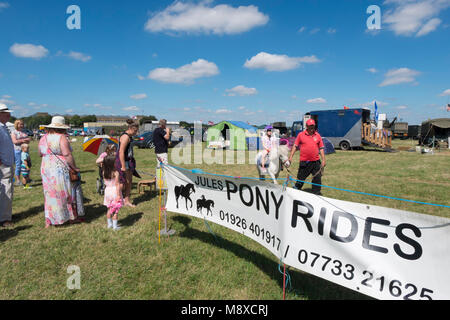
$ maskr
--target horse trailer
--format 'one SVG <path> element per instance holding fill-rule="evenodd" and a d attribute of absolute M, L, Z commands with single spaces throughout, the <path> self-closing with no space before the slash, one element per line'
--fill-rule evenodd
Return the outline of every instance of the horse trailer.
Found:
<path fill-rule="evenodd" d="M 391 143 L 391 133 L 384 129 L 380 129 L 371 123 L 371 114 L 370 109 L 364 108 L 344 108 L 346 109 L 328 110 L 312 111 L 305 114 L 303 120 L 305 124 L 308 119 L 314 119 L 316 123 L 316 128 L 321 136 L 328 139 L 332 143 L 335 148 L 339 148 L 343 150 L 349 150 L 354 147 L 370 146 L 390 149 Z"/>

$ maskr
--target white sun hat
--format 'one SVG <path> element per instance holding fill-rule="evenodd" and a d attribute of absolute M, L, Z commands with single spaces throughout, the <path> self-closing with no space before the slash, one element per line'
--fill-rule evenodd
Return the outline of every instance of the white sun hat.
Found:
<path fill-rule="evenodd" d="M 9 109 L 8 108 L 5 104 L 1 103 L 0 104 L 0 112 L 10 113 L 13 111 Z"/>
<path fill-rule="evenodd" d="M 51 125 L 43 126 L 47 128 L 62 129 L 70 129 L 70 126 L 66 125 L 65 122 L 65 118 L 61 116 L 56 116 L 52 117 Z"/>

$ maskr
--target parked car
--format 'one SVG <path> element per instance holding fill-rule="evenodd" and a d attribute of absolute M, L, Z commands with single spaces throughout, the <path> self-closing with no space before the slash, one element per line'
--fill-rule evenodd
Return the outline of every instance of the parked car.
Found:
<path fill-rule="evenodd" d="M 155 147 L 153 141 L 153 131 L 149 131 L 142 134 L 133 138 L 132 146 L 136 146 L 139 148 L 147 148 L 151 149 Z"/>

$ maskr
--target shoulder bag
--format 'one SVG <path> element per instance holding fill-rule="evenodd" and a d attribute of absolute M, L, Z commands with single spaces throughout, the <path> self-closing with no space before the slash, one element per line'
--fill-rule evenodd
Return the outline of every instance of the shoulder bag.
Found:
<path fill-rule="evenodd" d="M 69 172 L 70 181 L 73 182 L 81 181 L 80 180 L 80 176 L 71 166 L 66 163 L 65 163 L 60 159 L 58 157 L 51 149 L 48 144 L 48 141 L 45 142 L 47 142 L 47 146 L 50 151 L 56 158 L 59 161 L 68 168 Z"/>

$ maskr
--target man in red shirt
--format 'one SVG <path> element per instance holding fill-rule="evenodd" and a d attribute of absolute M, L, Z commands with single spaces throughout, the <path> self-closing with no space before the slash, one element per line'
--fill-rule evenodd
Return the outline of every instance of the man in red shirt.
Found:
<path fill-rule="evenodd" d="M 311 174 L 313 175 L 312 182 L 312 193 L 319 195 L 321 195 L 321 170 L 326 164 L 323 141 L 320 135 L 315 128 L 315 122 L 312 118 L 306 121 L 306 130 L 299 133 L 291 150 L 289 158 L 289 162 L 292 162 L 292 159 L 298 147 L 300 152 L 300 164 L 297 176 L 297 180 L 304 181 Z M 300 190 L 303 186 L 304 183 L 297 181 L 295 187 Z M 322 163 L 320 160 L 321 157 Z"/>

